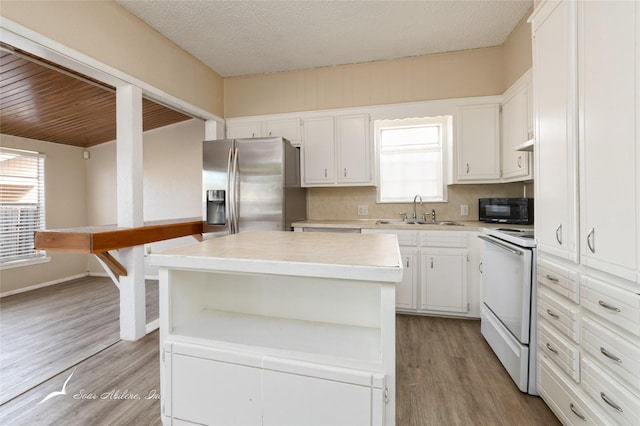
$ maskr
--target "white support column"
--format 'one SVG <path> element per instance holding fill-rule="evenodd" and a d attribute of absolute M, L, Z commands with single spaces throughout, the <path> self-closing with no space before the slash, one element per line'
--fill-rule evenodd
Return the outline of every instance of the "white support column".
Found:
<path fill-rule="evenodd" d="M 223 139 L 224 137 L 222 124 L 214 120 L 205 120 L 205 140 L 210 140 Z"/>
<path fill-rule="evenodd" d="M 118 87 L 116 92 L 117 112 L 117 140 L 116 144 L 117 176 L 117 218 L 119 227 L 136 227 L 143 226 L 143 158 L 142 135 L 142 92 L 140 88 L 133 86 Z M 128 275 L 120 277 L 120 337 L 124 340 L 137 340 L 145 336 L 146 316 L 144 262 L 144 246 L 139 246 L 119 250 L 119 261 L 127 269 Z"/>

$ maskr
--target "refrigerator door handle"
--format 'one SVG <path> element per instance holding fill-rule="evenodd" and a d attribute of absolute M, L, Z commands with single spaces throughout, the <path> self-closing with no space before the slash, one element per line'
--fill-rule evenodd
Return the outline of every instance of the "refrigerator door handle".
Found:
<path fill-rule="evenodd" d="M 227 218 L 225 218 L 229 223 L 230 233 L 233 233 L 233 206 L 234 208 L 233 199 L 233 195 L 232 190 L 233 186 L 231 181 L 232 175 L 233 152 L 233 148 L 229 148 L 228 152 L 227 171 L 227 208 Z"/>
<path fill-rule="evenodd" d="M 238 183 L 239 175 L 238 164 L 239 158 L 238 149 L 239 148 L 235 147 L 233 157 L 233 168 L 232 172 L 233 176 L 233 192 L 232 201 L 234 205 L 232 211 L 233 217 L 232 221 L 233 225 L 233 229 L 231 233 L 235 233 L 239 232 L 239 196 L 238 191 L 239 181 Z"/>

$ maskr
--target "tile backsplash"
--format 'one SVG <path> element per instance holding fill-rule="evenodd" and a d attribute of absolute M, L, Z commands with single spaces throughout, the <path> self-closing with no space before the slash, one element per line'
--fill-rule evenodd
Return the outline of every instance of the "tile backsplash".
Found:
<path fill-rule="evenodd" d="M 401 218 L 400 213 L 404 212 L 411 217 L 412 203 L 376 203 L 376 187 L 337 187 L 335 188 L 308 188 L 308 219 L 322 220 L 387 219 Z M 479 184 L 449 185 L 448 190 L 448 202 L 426 203 L 417 206 L 417 213 L 420 218 L 424 211 L 430 213 L 434 208 L 438 220 L 478 220 L 478 198 L 495 197 L 523 197 L 525 193 L 527 197 L 532 198 L 534 194 L 532 183 L 517 182 L 505 184 Z M 368 216 L 358 216 L 358 205 L 368 205 Z M 459 207 L 464 204 L 469 205 L 469 216 L 461 216 Z"/>

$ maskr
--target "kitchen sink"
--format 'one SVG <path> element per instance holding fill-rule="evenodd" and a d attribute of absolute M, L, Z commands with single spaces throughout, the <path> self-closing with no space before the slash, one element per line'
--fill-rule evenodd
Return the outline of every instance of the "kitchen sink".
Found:
<path fill-rule="evenodd" d="M 452 221 L 436 221 L 436 222 L 416 220 L 410 219 L 405 221 L 398 219 L 381 219 L 376 221 L 376 224 L 381 225 L 387 224 L 388 225 L 428 225 L 451 226 L 461 226 L 463 224 Z"/>

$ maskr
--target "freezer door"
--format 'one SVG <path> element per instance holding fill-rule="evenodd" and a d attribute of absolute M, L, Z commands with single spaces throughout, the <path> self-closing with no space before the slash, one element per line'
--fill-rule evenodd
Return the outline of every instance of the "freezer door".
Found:
<path fill-rule="evenodd" d="M 251 230 L 283 230 L 284 226 L 284 147 L 285 141 L 280 137 L 270 138 L 236 139 L 238 170 L 235 180 L 237 184 L 234 191 L 237 199 L 236 210 L 239 221 L 239 232 Z"/>
<path fill-rule="evenodd" d="M 233 147 L 233 140 L 212 140 L 203 142 L 203 172 L 202 203 L 203 231 L 206 233 L 216 233 L 221 235 L 225 235 L 229 233 L 230 223 L 229 216 L 230 198 L 228 169 L 230 162 L 230 154 Z M 226 216 L 223 225 L 211 225 L 207 224 L 209 216 L 207 206 L 211 207 L 211 203 L 208 194 L 213 190 L 225 192 L 225 208 Z"/>

